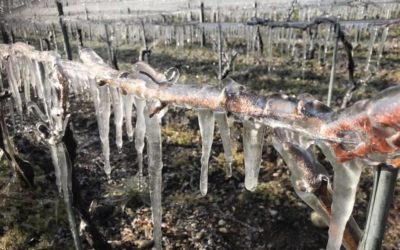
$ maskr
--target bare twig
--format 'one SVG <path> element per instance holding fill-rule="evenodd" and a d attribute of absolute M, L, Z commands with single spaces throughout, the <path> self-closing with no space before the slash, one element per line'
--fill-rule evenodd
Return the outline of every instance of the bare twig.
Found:
<path fill-rule="evenodd" d="M 337 35 L 335 39 L 339 39 L 344 47 L 347 57 L 348 61 L 347 65 L 349 81 L 350 81 L 350 86 L 347 91 L 343 99 L 342 108 L 346 107 L 351 98 L 354 91 L 358 88 L 360 84 L 356 81 L 354 77 L 355 65 L 354 60 L 352 54 L 353 49 L 351 43 L 347 38 L 341 26 L 341 21 L 336 17 L 315 17 L 310 21 L 300 21 L 302 22 L 290 21 L 285 22 L 283 21 L 275 21 L 267 19 L 253 18 L 246 24 L 251 25 L 258 25 L 267 26 L 273 28 L 290 28 L 306 30 L 306 29 L 310 29 L 321 24 L 329 24 L 335 27 L 335 30 Z"/>

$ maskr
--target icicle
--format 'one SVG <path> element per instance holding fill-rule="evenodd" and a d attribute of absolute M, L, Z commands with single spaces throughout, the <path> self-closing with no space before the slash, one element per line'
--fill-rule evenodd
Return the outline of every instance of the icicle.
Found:
<path fill-rule="evenodd" d="M 37 61 L 34 62 L 35 72 L 35 77 L 37 78 L 36 83 L 36 91 L 38 95 L 39 99 L 44 100 L 44 93 L 43 84 L 44 72 L 43 74 L 41 73 L 45 71 L 44 70 L 42 63 L 41 63 Z"/>
<path fill-rule="evenodd" d="M 122 128 L 124 112 L 123 102 L 121 96 L 118 89 L 114 88 L 110 88 L 111 95 L 112 99 L 113 108 L 114 116 L 114 120 L 116 131 L 116 143 L 118 151 L 121 151 L 123 142 L 122 137 Z"/>
<path fill-rule="evenodd" d="M 112 177 L 111 176 L 111 169 L 109 157 L 110 157 L 109 136 L 109 132 L 110 108 L 110 93 L 109 89 L 106 85 L 105 87 L 100 87 L 99 90 L 98 114 L 97 115 L 98 122 L 100 135 L 100 139 L 102 144 L 103 157 L 105 162 L 104 166 L 104 170 L 108 178 Z"/>
<path fill-rule="evenodd" d="M 302 79 L 306 78 L 305 77 L 306 66 L 307 54 L 307 47 L 308 39 L 309 39 L 306 31 L 303 31 L 302 40 L 303 50 L 302 67 Z"/>
<path fill-rule="evenodd" d="M 29 67 L 30 76 L 32 89 L 33 89 L 34 98 L 38 98 L 37 87 L 38 77 L 36 73 L 36 65 L 35 67 L 36 62 L 34 60 L 30 61 L 29 60 L 29 65 L 26 66 Z"/>
<path fill-rule="evenodd" d="M 338 48 L 339 36 L 339 26 L 335 26 L 335 35 L 336 33 L 334 44 L 332 60 L 331 72 L 329 84 L 328 88 L 327 103 L 328 108 L 331 104 L 332 95 L 334 82 L 336 77 L 336 69 Z"/>
<path fill-rule="evenodd" d="M 329 225 L 329 216 L 326 210 L 314 193 L 310 192 L 305 192 L 299 189 L 298 183 L 302 182 L 304 178 L 303 174 L 300 172 L 297 165 L 298 163 L 294 157 L 288 151 L 284 149 L 283 145 L 283 141 L 280 140 L 274 136 L 272 138 L 272 143 L 274 147 L 282 157 L 286 163 L 290 170 L 291 176 L 291 183 L 295 190 L 297 195 L 308 205 L 316 212 L 320 215 L 327 225 Z M 325 169 L 320 165 L 316 164 L 318 171 L 324 176 L 329 176 Z M 289 139 L 287 136 L 285 139 Z"/>
<path fill-rule="evenodd" d="M 333 192 L 332 213 L 329 230 L 329 236 L 327 248 L 329 250 L 336 250 L 340 249 L 342 242 L 344 230 L 353 210 L 357 188 L 361 173 L 362 167 L 361 160 L 357 159 L 343 163 L 339 163 L 331 146 L 325 143 L 320 143 L 319 145 L 324 154 L 334 168 Z"/>
<path fill-rule="evenodd" d="M 384 48 L 388 33 L 389 29 L 389 27 L 385 27 L 382 33 L 382 36 L 380 44 L 379 43 L 378 54 L 377 65 L 379 68 L 380 64 L 380 63 L 382 56 Z"/>
<path fill-rule="evenodd" d="M 126 131 L 129 141 L 133 141 L 133 136 L 134 132 L 132 124 L 132 112 L 134 101 L 134 97 L 131 95 L 122 95 L 122 99 L 124 108 L 124 112 L 125 120 Z"/>
<path fill-rule="evenodd" d="M 162 114 L 158 113 L 151 118 L 146 115 L 146 128 L 147 126 L 146 134 L 148 145 L 149 178 L 150 184 L 150 194 L 152 211 L 153 223 L 153 232 L 154 248 L 158 250 L 162 250 L 162 231 L 161 227 L 162 221 L 162 204 L 161 200 L 162 184 L 162 147 L 161 130 L 161 126 L 160 126 Z"/>
<path fill-rule="evenodd" d="M 212 111 L 204 109 L 198 109 L 198 118 L 201 136 L 202 142 L 201 170 L 200 183 L 200 191 L 202 195 L 206 195 L 208 187 L 208 171 L 209 159 L 213 140 L 214 130 L 215 119 L 214 114 Z"/>
<path fill-rule="evenodd" d="M 31 84 L 34 80 L 34 78 L 30 76 L 29 66 L 31 64 L 29 59 L 25 59 L 23 62 L 22 75 L 23 76 L 22 78 L 24 90 L 24 95 L 25 103 L 27 103 L 31 101 L 31 92 L 30 90 Z"/>
<path fill-rule="evenodd" d="M 245 186 L 249 191 L 253 191 L 256 189 L 258 182 L 258 177 L 261 161 L 263 144 L 264 138 L 265 128 L 263 125 L 259 124 L 249 121 L 243 121 L 243 128 L 244 129 L 243 136 L 243 143 L 245 166 Z"/>
<path fill-rule="evenodd" d="M 5 65 L 6 71 L 8 79 L 8 80 L 12 94 L 12 96 L 15 102 L 17 110 L 19 114 L 22 114 L 22 102 L 19 91 L 18 84 L 13 71 L 13 63 L 10 56 L 10 58 L 9 60 Z"/>
<path fill-rule="evenodd" d="M 268 68 L 268 72 L 270 72 L 272 68 L 273 60 L 273 44 L 272 39 L 273 31 L 271 27 L 268 27 L 268 43 L 267 54 Z"/>
<path fill-rule="evenodd" d="M 141 183 L 143 175 L 143 157 L 144 141 L 146 130 L 145 118 L 144 113 L 146 105 L 146 100 L 135 97 L 136 111 L 137 117 L 135 129 L 135 148 L 137 153 L 139 169 L 138 170 L 140 188 L 142 187 L 142 183 Z"/>
<path fill-rule="evenodd" d="M 232 175 L 232 164 L 233 160 L 232 149 L 231 141 L 230 130 L 228 123 L 228 119 L 226 113 L 224 112 L 215 112 L 215 119 L 218 125 L 219 130 L 220 132 L 221 138 L 223 145 L 225 158 L 228 168 L 228 176 L 231 177 Z"/>
<path fill-rule="evenodd" d="M 68 153 L 65 147 L 64 143 L 49 143 L 51 155 L 56 175 L 56 181 L 60 195 L 63 197 L 70 227 L 74 241 L 75 249 L 79 250 L 83 248 L 79 236 L 79 234 L 73 208 L 72 181 L 72 168 Z"/>
<path fill-rule="evenodd" d="M 373 53 L 373 49 L 375 42 L 378 30 L 379 29 L 375 27 L 372 32 L 371 35 L 368 47 L 367 62 L 365 69 L 366 72 L 367 70 L 368 72 L 371 61 L 372 53 Z"/>

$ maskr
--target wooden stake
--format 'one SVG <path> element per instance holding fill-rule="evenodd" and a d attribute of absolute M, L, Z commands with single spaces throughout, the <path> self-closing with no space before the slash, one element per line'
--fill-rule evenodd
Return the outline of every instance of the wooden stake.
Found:
<path fill-rule="evenodd" d="M 56 0 L 56 4 L 59 17 L 59 21 L 61 29 L 63 35 L 64 45 L 64 49 L 68 60 L 72 60 L 71 46 L 70 46 L 68 34 L 67 29 L 67 27 L 63 20 L 64 15 L 62 3 L 58 0 Z"/>

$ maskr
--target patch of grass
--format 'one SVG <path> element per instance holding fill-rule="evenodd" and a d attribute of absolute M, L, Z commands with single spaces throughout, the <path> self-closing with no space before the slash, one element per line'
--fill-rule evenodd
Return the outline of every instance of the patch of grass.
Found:
<path fill-rule="evenodd" d="M 187 145 L 198 144 L 200 141 L 200 136 L 198 131 L 179 128 L 173 127 L 173 124 L 169 125 L 162 128 L 162 134 L 166 136 L 167 143 L 172 143 L 178 145 L 183 145 L 183 146 Z"/>
<path fill-rule="evenodd" d="M 8 230 L 7 230 L 5 234 L 0 238 L 0 249 L 15 250 L 20 250 L 25 249 L 25 243 L 27 240 L 27 235 L 19 229 L 17 228 L 12 228 Z"/>

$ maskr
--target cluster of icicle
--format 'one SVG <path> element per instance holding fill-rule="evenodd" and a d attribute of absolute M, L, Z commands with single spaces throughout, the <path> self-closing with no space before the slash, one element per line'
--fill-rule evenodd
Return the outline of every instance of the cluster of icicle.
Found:
<path fill-rule="evenodd" d="M 5 72 L 7 77 L 7 81 L 1 80 L 0 89 L 8 88 L 12 94 L 13 100 L 15 107 L 20 119 L 24 119 L 24 116 L 34 116 L 39 120 L 35 125 L 32 131 L 42 143 L 48 146 L 51 156 L 55 171 L 56 181 L 60 197 L 63 197 L 71 230 L 76 248 L 77 249 L 82 249 L 73 208 L 72 185 L 72 168 L 68 152 L 62 140 L 68 123 L 69 116 L 67 112 L 68 106 L 69 82 L 62 76 L 59 66 L 60 56 L 52 52 L 38 52 L 32 47 L 21 43 L 17 43 L 12 46 L 0 45 L 1 57 L 1 67 Z"/>
<path fill-rule="evenodd" d="M 59 136 L 65 131 L 66 108 L 60 98 L 60 90 L 67 88 L 57 75 L 61 73 L 68 81 L 71 92 L 76 94 L 90 93 L 95 107 L 103 153 L 105 173 L 111 178 L 109 135 L 110 113 L 114 112 L 114 122 L 116 129 L 116 144 L 118 149 L 122 149 L 123 120 L 129 140 L 134 140 L 138 157 L 140 177 L 143 170 L 143 149 L 146 138 L 148 147 L 148 160 L 151 202 L 154 226 L 153 233 L 156 249 L 162 249 L 161 232 L 162 210 L 161 203 L 162 169 L 161 120 L 166 110 L 156 98 L 150 98 L 144 93 L 133 94 L 117 86 L 101 84 L 100 79 L 121 79 L 132 82 L 138 88 L 153 90 L 161 86 L 175 88 L 175 94 L 179 96 L 197 95 L 200 99 L 219 98 L 224 101 L 224 95 L 229 95 L 232 99 L 236 99 L 236 89 L 240 92 L 242 88 L 238 85 L 211 93 L 218 88 L 205 87 L 201 88 L 175 84 L 178 74 L 173 69 L 166 74 L 158 73 L 147 64 L 140 62 L 134 65 L 131 73 L 121 72 L 111 69 L 93 50 L 85 48 L 80 50 L 81 63 L 60 60 L 58 56 L 47 52 L 38 52 L 22 44 L 18 44 L 11 46 L 1 46 L 2 63 L 6 70 L 9 84 L 18 112 L 22 115 L 25 106 L 28 112 L 33 108 L 40 116 L 50 133 Z M 291 117 L 297 109 L 298 104 L 302 103 L 302 109 L 312 120 L 323 117 L 327 120 L 339 119 L 332 110 L 305 94 L 303 99 L 292 100 L 284 96 L 273 96 L 266 100 L 257 97 L 254 102 L 264 106 L 269 119 L 251 119 L 244 113 L 239 117 L 243 122 L 243 143 L 245 163 L 245 187 L 252 192 L 257 186 L 264 140 L 267 125 L 273 128 L 272 139 L 273 145 L 283 158 L 291 170 L 291 179 L 297 194 L 330 225 L 328 245 L 327 249 L 340 249 L 347 222 L 358 237 L 360 230 L 351 216 L 363 162 L 358 157 L 341 163 L 329 140 L 320 139 L 311 128 L 316 124 L 289 123 L 279 117 Z M 223 144 L 227 165 L 231 170 L 232 160 L 231 138 L 226 111 L 219 109 L 198 108 L 202 105 L 188 106 L 197 109 L 202 143 L 200 190 L 204 196 L 207 192 L 209 159 L 213 140 L 215 121 L 219 127 Z M 57 177 L 57 183 L 67 205 L 71 206 L 70 173 L 71 167 L 62 142 L 47 140 L 51 150 Z M 312 144 L 318 145 L 334 168 L 334 181 L 332 190 L 327 172 L 315 159 L 310 148 Z M 73 216 L 69 216 L 74 239 L 78 237 Z M 358 113 L 363 107 L 356 106 L 342 116 Z M 399 95 L 400 91 L 397 89 L 389 93 L 392 102 Z M 133 105 L 136 109 L 136 126 L 132 128 L 132 117 Z M 31 104 L 31 95 L 38 99 L 40 104 Z M 356 135 L 349 134 L 350 139 L 364 140 Z M 24 96 L 20 96 L 20 88 L 24 88 Z M 320 199 L 320 195 L 326 196 L 325 203 Z M 351 243 L 345 243 L 346 248 L 351 248 Z M 251 107 L 243 107 L 252 113 Z M 326 204 L 326 200 L 332 200 L 331 204 Z M 52 54 L 51 61 L 46 57 Z M 242 94 L 246 99 L 250 95 Z M 40 106 L 45 112 L 40 112 Z M 349 142 L 348 147 L 354 145 Z"/>

